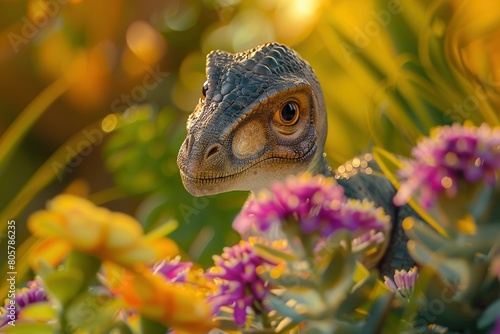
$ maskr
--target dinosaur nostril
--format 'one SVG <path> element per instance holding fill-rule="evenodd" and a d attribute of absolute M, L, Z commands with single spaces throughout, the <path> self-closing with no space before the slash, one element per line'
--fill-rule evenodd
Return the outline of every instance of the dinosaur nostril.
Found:
<path fill-rule="evenodd" d="M 207 150 L 208 153 L 206 154 L 206 158 L 208 158 L 218 153 L 220 148 L 220 145 L 216 144 L 218 145 L 215 145 L 211 147 Z"/>

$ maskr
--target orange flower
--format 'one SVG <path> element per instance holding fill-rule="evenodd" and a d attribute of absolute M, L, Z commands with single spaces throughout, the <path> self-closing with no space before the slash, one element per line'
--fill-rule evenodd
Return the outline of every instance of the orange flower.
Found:
<path fill-rule="evenodd" d="M 154 261 L 162 258 L 176 256 L 178 249 L 174 242 L 167 238 L 157 236 L 153 237 L 145 236 L 141 226 L 133 217 L 117 212 L 112 212 L 104 208 L 97 207 L 86 199 L 70 195 L 59 195 L 50 201 L 47 206 L 47 210 L 37 211 L 28 218 L 28 228 L 37 237 L 45 238 L 33 253 L 35 257 L 35 268 L 37 259 L 41 258 L 53 265 L 62 260 L 71 249 L 95 256 L 102 261 L 110 261 L 129 268 L 150 264 Z"/>
<path fill-rule="evenodd" d="M 115 280 L 115 286 L 110 286 L 111 290 L 116 294 L 121 295 L 126 304 L 143 316 L 149 319 L 173 328 L 179 333 L 205 333 L 215 327 L 216 323 L 212 319 L 212 309 L 206 301 L 204 291 L 197 289 L 192 285 L 188 283 L 174 283 L 164 280 L 162 276 L 154 274 L 147 270 L 140 273 L 126 271 L 120 280 Z"/>

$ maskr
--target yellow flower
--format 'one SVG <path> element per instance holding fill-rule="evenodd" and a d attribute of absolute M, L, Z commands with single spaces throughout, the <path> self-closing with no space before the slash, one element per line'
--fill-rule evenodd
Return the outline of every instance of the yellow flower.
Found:
<path fill-rule="evenodd" d="M 159 237 L 149 237 L 144 235 L 141 225 L 133 218 L 125 214 L 117 212 L 112 212 L 104 208 L 97 207 L 86 199 L 70 195 L 59 195 L 50 201 L 47 206 L 47 210 L 37 211 L 28 218 L 28 228 L 36 237 L 45 238 L 33 253 L 36 267 L 37 260 L 41 258 L 53 265 L 55 265 L 63 259 L 69 251 L 73 249 L 96 257 L 102 261 L 110 261 L 129 268 L 135 268 L 140 267 L 162 258 L 176 256 L 178 249 L 174 242 L 167 238 Z"/>
<path fill-rule="evenodd" d="M 212 319 L 212 310 L 205 298 L 205 292 L 196 288 L 192 285 L 188 283 L 174 283 L 166 281 L 162 276 L 153 274 L 151 271 L 146 270 L 140 273 L 127 271 L 122 275 L 120 280 L 108 281 L 111 289 L 116 294 L 121 295 L 125 303 L 131 308 L 137 311 L 142 316 L 175 329 L 177 333 L 205 333 L 214 328 L 216 324 Z"/>

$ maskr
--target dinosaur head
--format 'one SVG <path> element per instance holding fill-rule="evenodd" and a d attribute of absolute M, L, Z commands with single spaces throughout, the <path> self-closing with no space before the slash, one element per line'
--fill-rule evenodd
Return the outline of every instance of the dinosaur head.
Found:
<path fill-rule="evenodd" d="M 282 44 L 270 43 L 236 54 L 219 51 L 212 52 L 207 56 L 206 65 L 207 80 L 203 86 L 201 99 L 187 121 L 187 136 L 180 149 L 177 160 L 185 187 L 192 195 L 201 196 L 236 190 L 257 190 L 268 186 L 272 181 L 284 179 L 288 175 L 307 171 L 318 173 L 324 160 L 323 151 L 327 129 L 325 109 L 321 88 L 311 67 L 295 51 Z"/>

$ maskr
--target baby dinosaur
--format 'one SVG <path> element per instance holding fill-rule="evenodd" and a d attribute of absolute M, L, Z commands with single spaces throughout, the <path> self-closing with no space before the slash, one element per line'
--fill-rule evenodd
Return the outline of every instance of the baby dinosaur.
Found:
<path fill-rule="evenodd" d="M 327 123 L 326 110 L 321 87 L 311 66 L 289 47 L 276 43 L 268 43 L 243 52 L 233 54 L 222 51 L 212 51 L 206 58 L 206 73 L 207 79 L 202 88 L 202 97 L 187 122 L 187 136 L 180 149 L 177 160 L 184 186 L 193 196 L 202 196 L 237 190 L 257 191 L 269 186 L 271 182 L 284 179 L 289 175 L 305 172 L 335 176 L 339 184 L 343 186 L 347 197 L 359 199 L 367 198 L 383 208 L 392 219 L 393 225 L 391 240 L 384 256 L 379 265 L 379 270 L 385 275 L 394 275 L 394 269 L 407 269 L 413 265 L 406 248 L 407 239 L 401 228 L 402 219 L 413 214 L 409 207 L 395 207 L 392 202 L 395 191 L 390 182 L 381 174 L 370 153 L 355 158 L 332 171 L 325 158 L 324 149 L 327 133 Z"/>

